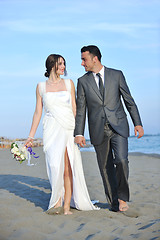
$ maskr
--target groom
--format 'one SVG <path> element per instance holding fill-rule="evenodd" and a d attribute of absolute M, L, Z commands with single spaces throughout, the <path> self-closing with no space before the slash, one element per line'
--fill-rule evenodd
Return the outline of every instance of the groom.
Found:
<path fill-rule="evenodd" d="M 85 145 L 84 131 L 85 125 L 86 109 L 88 114 L 88 119 L 89 131 L 91 142 L 94 146 L 101 175 L 107 200 L 111 206 L 111 210 L 116 212 L 119 211 L 128 211 L 129 192 L 128 177 L 129 173 L 128 162 L 128 144 L 129 128 L 127 119 L 121 99 L 123 98 L 126 107 L 132 119 L 134 125 L 135 137 L 139 133 L 138 138 L 142 137 L 144 133 L 139 113 L 136 105 L 131 95 L 123 74 L 121 71 L 105 67 L 101 63 L 101 53 L 98 47 L 93 45 L 85 46 L 81 49 L 82 65 L 87 73 L 78 79 L 77 90 L 77 107 L 75 133 L 75 142 L 82 147 Z"/>

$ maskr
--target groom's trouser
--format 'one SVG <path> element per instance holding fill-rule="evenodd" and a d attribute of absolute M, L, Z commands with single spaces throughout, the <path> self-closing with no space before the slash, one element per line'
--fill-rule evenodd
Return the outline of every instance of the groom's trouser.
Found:
<path fill-rule="evenodd" d="M 129 192 L 128 177 L 129 173 L 128 162 L 128 139 L 121 136 L 114 131 L 109 124 L 106 124 L 104 128 L 104 137 L 103 141 L 100 145 L 96 145 L 94 146 L 96 151 L 98 164 L 102 178 L 106 196 L 108 201 L 111 205 L 111 206 L 114 210 L 118 210 L 119 202 L 118 204 L 118 199 L 124 200 L 125 201 L 129 201 Z"/>

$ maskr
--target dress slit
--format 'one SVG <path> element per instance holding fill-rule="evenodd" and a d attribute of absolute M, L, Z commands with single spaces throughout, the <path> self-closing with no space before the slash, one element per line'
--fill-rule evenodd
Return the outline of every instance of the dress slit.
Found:
<path fill-rule="evenodd" d="M 64 172 L 65 170 L 65 156 L 66 158 L 65 154 L 67 154 L 69 163 L 69 166 L 71 170 L 72 176 L 72 181 L 73 179 L 73 172 L 71 163 L 70 158 L 68 151 L 67 145 L 66 147 L 64 157 Z"/>

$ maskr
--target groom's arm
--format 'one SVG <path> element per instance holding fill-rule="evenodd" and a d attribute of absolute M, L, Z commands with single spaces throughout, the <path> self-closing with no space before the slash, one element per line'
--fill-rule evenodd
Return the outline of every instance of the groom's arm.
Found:
<path fill-rule="evenodd" d="M 120 70 L 119 74 L 120 72 L 119 81 L 119 89 L 124 101 L 126 107 L 130 115 L 133 122 L 134 126 L 141 125 L 142 127 L 142 124 L 139 112 L 136 104 L 132 96 L 131 95 L 129 88 L 127 84 L 124 76 L 122 72 Z"/>
<path fill-rule="evenodd" d="M 122 95 L 125 105 L 130 115 L 134 125 L 134 128 L 135 136 L 137 136 L 137 132 L 139 133 L 138 138 L 141 138 L 144 134 L 144 132 L 141 119 L 140 116 L 137 106 L 132 96 L 131 95 L 130 91 L 127 84 L 124 76 L 122 72 L 121 71 L 120 82 L 120 91 Z"/>
<path fill-rule="evenodd" d="M 86 101 L 85 92 L 83 86 L 80 81 L 78 78 L 77 91 L 76 110 L 76 121 L 74 134 L 75 136 L 75 142 L 78 144 L 80 144 L 81 148 L 84 144 L 85 146 L 85 139 L 83 135 L 84 135 L 85 124 L 86 114 Z"/>

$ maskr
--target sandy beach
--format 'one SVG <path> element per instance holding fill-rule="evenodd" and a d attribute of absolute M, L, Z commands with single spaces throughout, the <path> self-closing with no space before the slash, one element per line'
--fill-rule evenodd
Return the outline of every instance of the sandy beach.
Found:
<path fill-rule="evenodd" d="M 82 152 L 82 158 L 86 181 L 90 195 L 92 200 L 99 200 L 98 206 L 102 208 L 98 211 L 79 211 L 72 208 L 73 214 L 69 216 L 59 215 L 49 215 L 45 213 L 50 197 L 50 187 L 47 176 L 44 155 L 42 147 L 38 147 L 33 149 L 39 157 L 38 161 L 32 158 L 31 163 L 38 163 L 33 166 L 27 166 L 25 161 L 21 164 L 13 159 L 9 149 L 4 150 L 0 150 L 0 228 L 0 240 L 63 240 L 74 240 L 78 239 L 83 240 L 127 240 L 132 239 L 151 240 L 160 239 L 160 176 L 159 172 L 160 168 L 160 155 L 132 154 L 129 155 L 130 176 L 129 181 L 131 195 L 129 205 L 133 209 L 139 214 L 137 218 L 125 216 L 121 213 L 115 213 L 110 211 L 105 197 L 102 183 L 97 164 L 96 157 L 94 152 Z"/>

